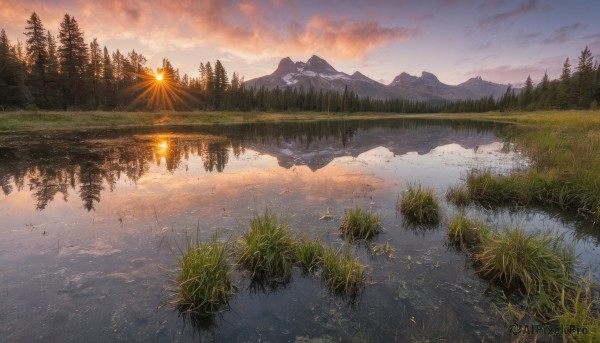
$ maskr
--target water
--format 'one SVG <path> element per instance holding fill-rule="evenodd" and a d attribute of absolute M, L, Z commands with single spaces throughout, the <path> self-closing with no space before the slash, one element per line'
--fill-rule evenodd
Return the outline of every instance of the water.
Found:
<path fill-rule="evenodd" d="M 410 227 L 396 212 L 396 200 L 410 182 L 433 187 L 441 200 L 448 186 L 458 183 L 472 167 L 485 167 L 501 172 L 525 166 L 527 162 L 497 137 L 511 127 L 450 121 L 406 120 L 357 120 L 328 122 L 233 125 L 18 134 L 0 136 L 0 185 L 5 196 L 0 200 L 1 231 L 0 240 L 0 331 L 7 342 L 54 341 L 233 341 L 237 342 L 380 341 L 511 341 L 507 326 L 500 321 L 487 283 L 476 275 L 467 257 L 448 248 L 443 225 L 429 229 Z M 239 290 L 231 302 L 231 310 L 209 322 L 194 322 L 179 316 L 166 305 L 171 298 L 178 250 L 188 232 L 205 240 L 217 232 L 222 239 L 236 240 L 247 228 L 249 218 L 268 207 L 281 214 L 295 231 L 319 237 L 328 245 L 339 247 L 343 242 L 337 231 L 345 209 L 359 206 L 381 212 L 384 230 L 372 242 L 394 247 L 396 259 L 370 255 L 363 243 L 354 246 L 371 284 L 353 301 L 328 293 L 317 278 L 294 272 L 291 282 L 274 290 L 251 286 L 242 271 L 235 274 Z M 529 229 L 553 229 L 576 243 L 580 258 L 579 271 L 591 269 L 598 280 L 598 237 L 585 224 L 539 211 L 509 213 L 508 209 L 492 212 L 472 207 L 471 212 L 504 225 L 520 224 Z M 319 220 L 328 208 L 335 217 L 332 221 Z M 443 201 L 444 217 L 457 210 Z"/>

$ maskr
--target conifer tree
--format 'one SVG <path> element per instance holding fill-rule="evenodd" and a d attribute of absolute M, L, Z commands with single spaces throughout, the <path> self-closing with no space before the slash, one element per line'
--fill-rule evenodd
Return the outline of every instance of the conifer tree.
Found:
<path fill-rule="evenodd" d="M 568 58 L 564 61 L 562 72 L 560 78 L 560 82 L 557 96 L 558 104 L 561 109 L 565 109 L 571 106 L 571 66 Z"/>
<path fill-rule="evenodd" d="M 60 25 L 59 37 L 60 45 L 58 50 L 62 75 L 65 106 L 81 106 L 84 102 L 84 97 L 85 93 L 84 82 L 85 69 L 87 60 L 87 45 L 85 44 L 83 32 L 81 31 L 75 18 L 66 13 Z"/>
<path fill-rule="evenodd" d="M 19 108 L 23 107 L 29 103 L 30 97 L 25 84 L 26 73 L 24 65 L 19 62 L 18 51 L 16 47 L 12 46 L 3 28 L 0 32 L 0 109 L 13 108 Z"/>
<path fill-rule="evenodd" d="M 86 72 L 87 105 L 89 109 L 97 109 L 102 107 L 103 95 L 101 94 L 102 90 L 101 88 L 103 69 L 102 62 L 103 64 L 103 56 L 96 38 L 95 37 L 90 45 L 90 57 Z"/>
<path fill-rule="evenodd" d="M 593 99 L 595 87 L 594 82 L 594 78 L 593 57 L 591 52 L 586 45 L 579 58 L 577 69 L 578 97 L 578 107 L 581 108 L 587 109 Z"/>
<path fill-rule="evenodd" d="M 106 46 L 105 46 L 103 50 L 103 58 L 102 91 L 104 95 L 103 103 L 105 109 L 114 109 L 116 105 L 115 86 L 115 81 L 113 67 L 110 54 Z"/>
<path fill-rule="evenodd" d="M 48 30 L 47 34 L 48 44 L 48 62 L 46 74 L 46 86 L 47 108 L 52 109 L 56 109 L 60 108 L 62 101 L 62 94 L 60 85 L 59 62 L 57 51 L 56 41 L 53 35 Z"/>
<path fill-rule="evenodd" d="M 30 88 L 35 104 L 41 107 L 47 107 L 46 82 L 46 76 L 48 65 L 48 57 L 46 32 L 42 23 L 38 15 L 34 12 L 27 21 L 25 36 L 27 36 L 26 43 L 26 52 L 29 68 L 29 74 L 27 79 L 27 83 Z"/>

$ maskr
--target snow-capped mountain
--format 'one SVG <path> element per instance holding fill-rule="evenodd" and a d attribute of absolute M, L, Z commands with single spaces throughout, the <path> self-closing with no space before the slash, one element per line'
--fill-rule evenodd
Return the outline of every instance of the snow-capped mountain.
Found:
<path fill-rule="evenodd" d="M 246 87 L 265 87 L 269 89 L 292 87 L 308 89 L 312 87 L 316 90 L 334 90 L 342 92 L 346 86 L 360 96 L 381 99 L 389 99 L 396 98 L 420 100 L 443 100 L 476 99 L 491 95 L 497 98 L 503 95 L 508 86 L 483 80 L 479 77 L 473 78 L 461 84 L 455 86 L 444 84 L 432 73 L 425 72 L 419 77 L 403 73 L 397 76 L 389 85 L 385 85 L 370 78 L 357 71 L 351 75 L 338 71 L 322 58 L 314 55 L 306 62 L 294 62 L 288 57 L 281 60 L 277 68 L 272 74 L 253 79 L 246 82 Z"/>

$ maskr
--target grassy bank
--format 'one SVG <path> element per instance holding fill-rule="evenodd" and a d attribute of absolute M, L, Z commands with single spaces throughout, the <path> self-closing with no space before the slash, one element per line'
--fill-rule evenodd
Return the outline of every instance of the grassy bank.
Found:
<path fill-rule="evenodd" d="M 532 163 L 526 171 L 515 171 L 508 175 L 500 176 L 484 170 L 473 171 L 467 176 L 466 187 L 469 198 L 480 203 L 491 206 L 508 204 L 521 205 L 533 205 L 552 208 L 558 208 L 589 217 L 597 221 L 600 217 L 600 111 L 590 112 L 568 111 L 564 112 L 541 112 L 509 115 L 501 117 L 519 124 L 509 138 Z M 489 116 L 492 120 L 497 117 Z"/>
<path fill-rule="evenodd" d="M 0 132 L 34 131 L 47 130 L 62 130 L 125 127 L 137 127 L 167 125 L 202 125 L 218 123 L 222 124 L 233 123 L 276 122 L 287 121 L 305 121 L 324 120 L 359 119 L 392 118 L 401 116 L 397 114 L 381 113 L 340 113 L 288 112 L 284 113 L 266 112 L 176 112 L 171 111 L 155 112 L 106 112 L 100 111 L 78 112 L 62 112 L 58 111 L 50 112 L 38 112 L 25 111 L 21 112 L 0 112 Z"/>

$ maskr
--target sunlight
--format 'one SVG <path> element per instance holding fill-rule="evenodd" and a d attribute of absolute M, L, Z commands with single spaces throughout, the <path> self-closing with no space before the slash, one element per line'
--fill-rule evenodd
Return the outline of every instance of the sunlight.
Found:
<path fill-rule="evenodd" d="M 156 81 L 161 82 L 163 81 L 163 74 L 161 73 L 157 73 L 159 74 L 155 74 Z"/>

